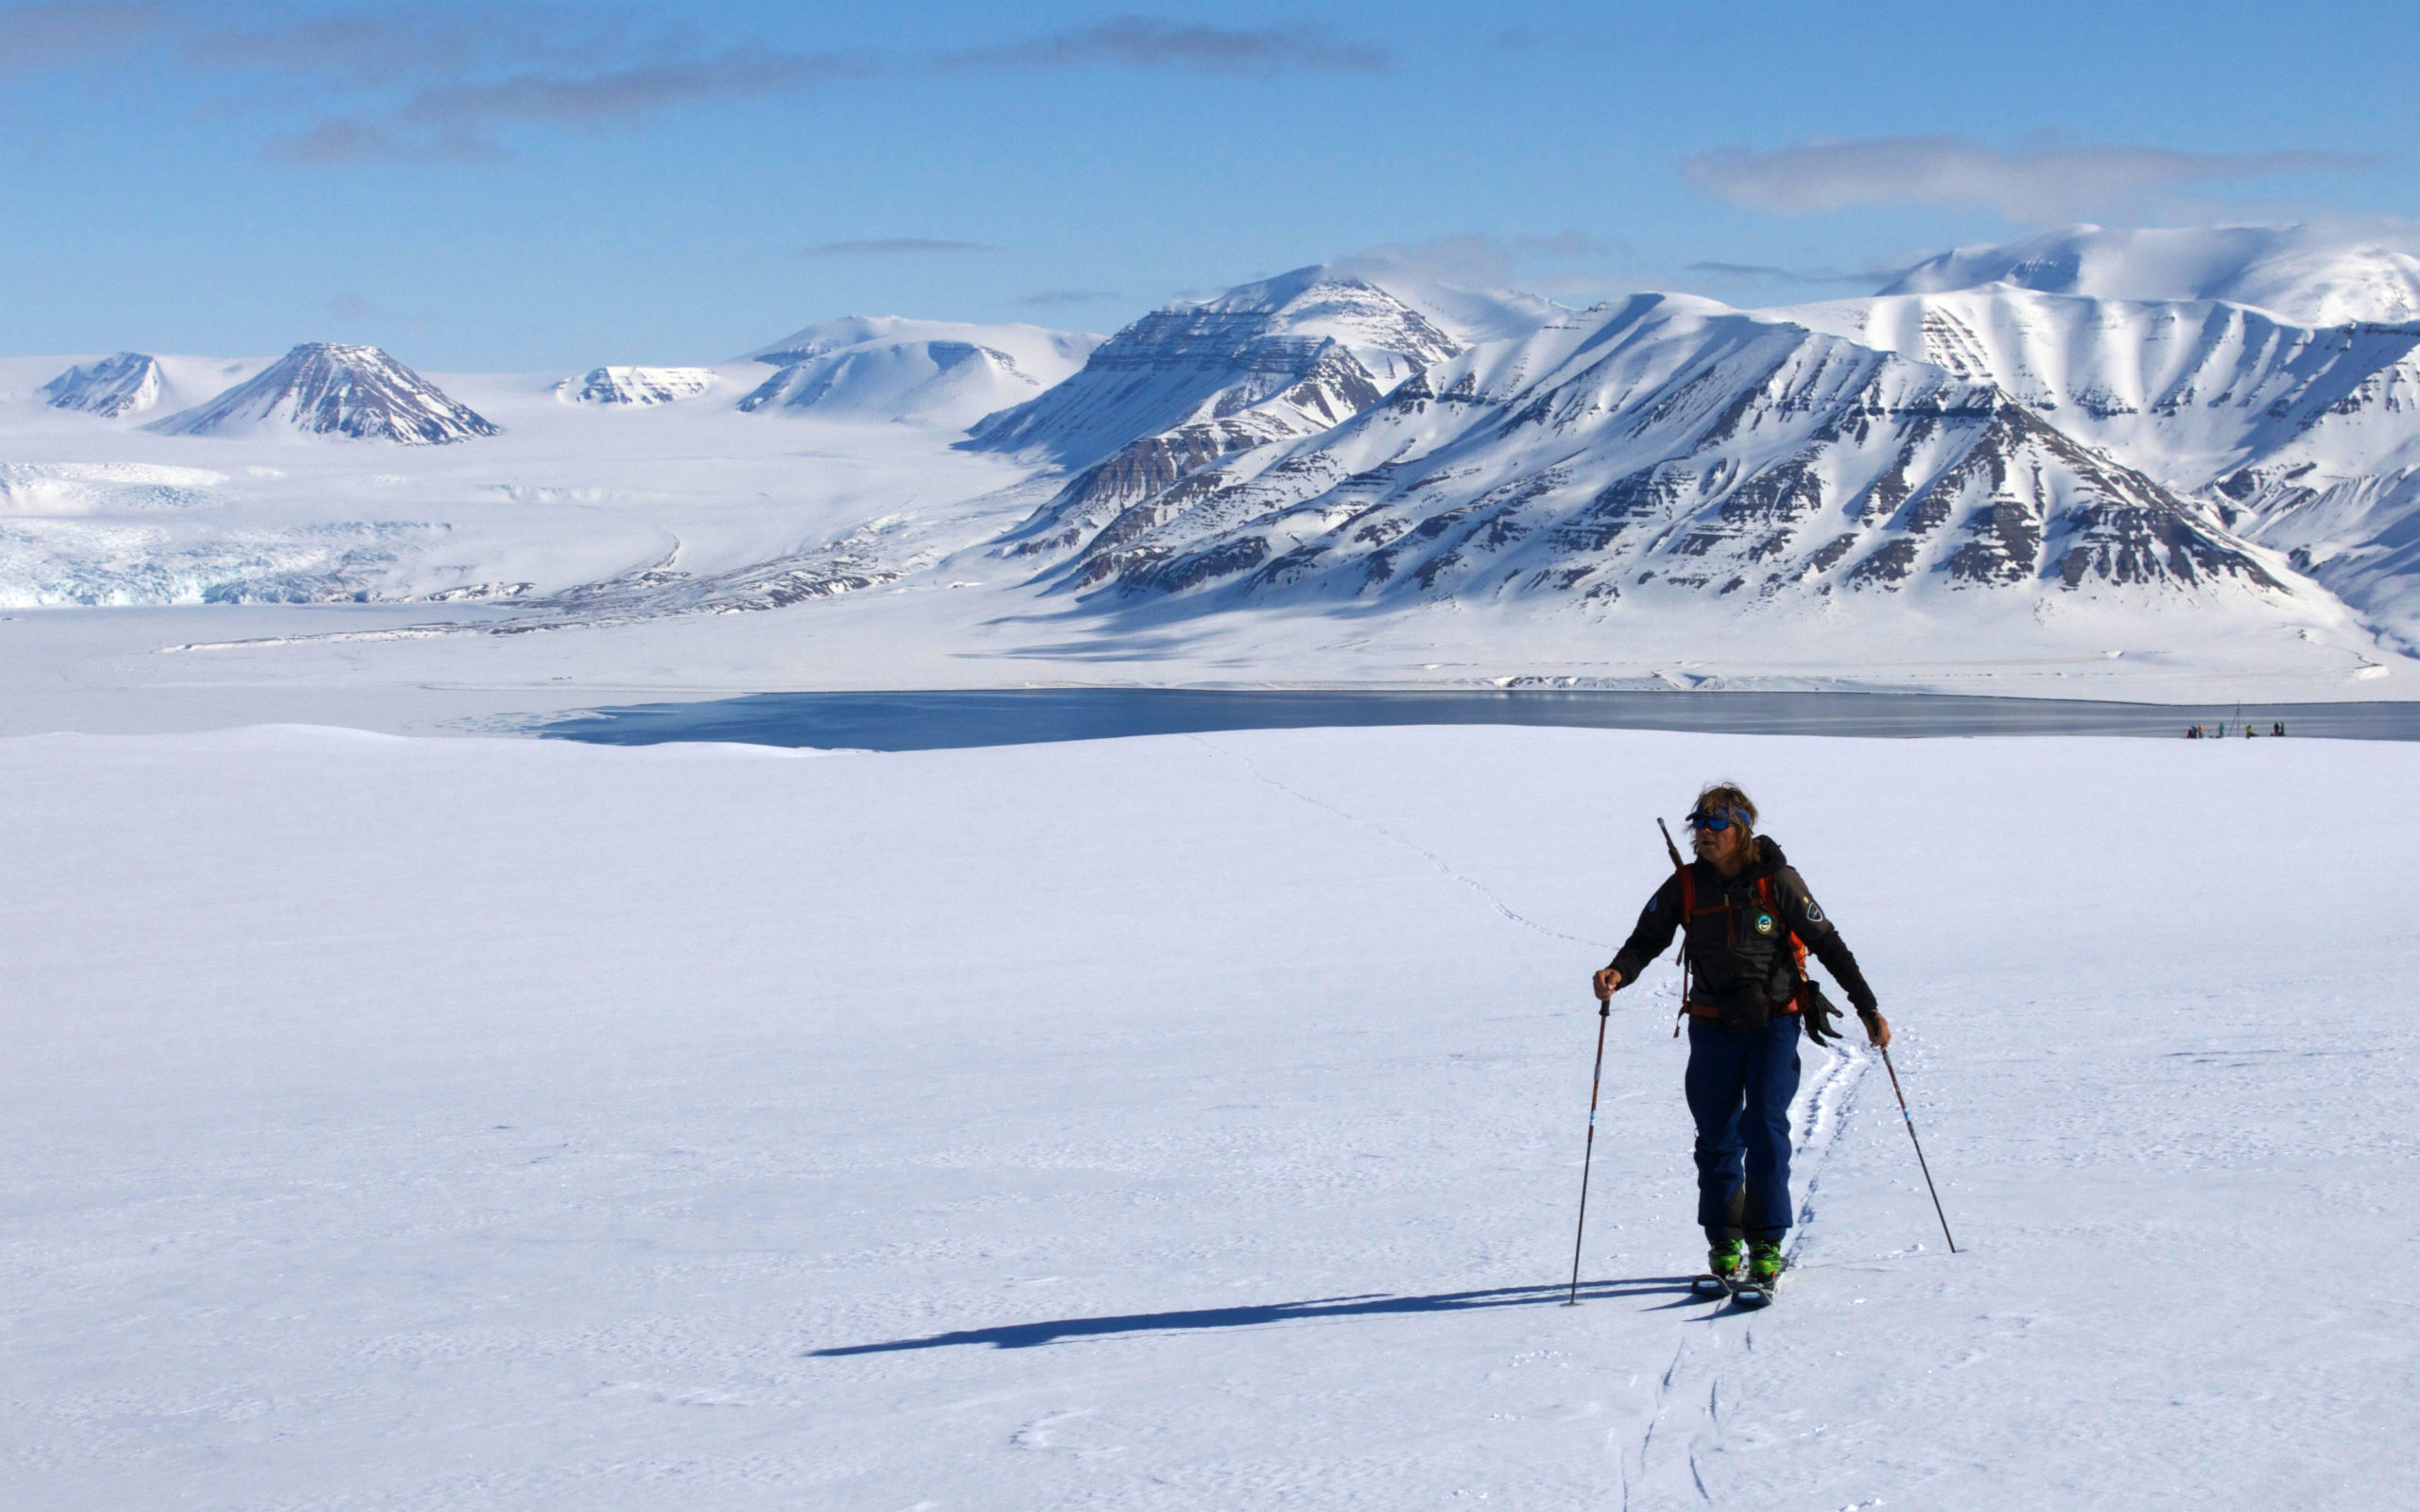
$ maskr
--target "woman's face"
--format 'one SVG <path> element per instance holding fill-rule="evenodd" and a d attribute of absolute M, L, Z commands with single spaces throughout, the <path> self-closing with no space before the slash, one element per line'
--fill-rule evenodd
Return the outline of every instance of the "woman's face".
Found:
<path fill-rule="evenodd" d="M 1720 830 L 1692 827 L 1692 848 L 1697 857 L 1721 868 L 1729 867 L 1739 857 L 1744 850 L 1747 833 L 1738 823 L 1735 822 Z"/>

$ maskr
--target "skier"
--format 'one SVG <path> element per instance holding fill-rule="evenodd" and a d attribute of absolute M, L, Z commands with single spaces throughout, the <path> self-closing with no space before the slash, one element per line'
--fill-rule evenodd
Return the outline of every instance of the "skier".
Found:
<path fill-rule="evenodd" d="M 1738 1289 L 1742 1301 L 1766 1301 L 1785 1264 L 1781 1244 L 1791 1223 L 1789 1108 L 1799 1082 L 1798 1040 L 1802 1028 L 1819 1042 L 1837 1034 L 1828 1021 L 1837 1014 L 1804 971 L 1804 954 L 1810 950 L 1847 993 L 1873 1044 L 1887 1047 L 1892 1033 L 1852 954 L 1773 839 L 1753 833 L 1757 808 L 1735 783 L 1705 786 L 1687 817 L 1696 861 L 1675 871 L 1648 902 L 1629 940 L 1592 982 L 1602 1005 L 1682 933 L 1689 977 L 1684 1006 L 1691 1042 L 1684 1091 L 1697 1127 L 1698 1216 L 1709 1243 L 1709 1273 L 1697 1283 L 1704 1296 Z"/>

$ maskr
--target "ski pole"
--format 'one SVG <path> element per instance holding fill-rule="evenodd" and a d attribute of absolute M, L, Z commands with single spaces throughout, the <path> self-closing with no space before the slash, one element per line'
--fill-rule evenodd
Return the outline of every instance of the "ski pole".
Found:
<path fill-rule="evenodd" d="M 1592 1087 L 1578 1227 L 1575 1236 L 1575 1246 L 1570 1294 L 1564 1305 L 1576 1305 L 1589 1175 L 1593 1158 L 1593 1141 L 1596 1128 L 1604 1041 L 1610 1012 L 1610 1002 L 1600 1003 L 1600 1021 Z"/>
<path fill-rule="evenodd" d="M 1886 1048 L 1878 1047 L 1900 1107 L 1925 1179 L 1951 1253 L 1957 1253 L 1957 1247 L 1948 1227 L 1915 1130 L 1910 1113 Z M 1593 1130 L 1593 1110 L 1592 1107 L 1592 1134 Z"/>

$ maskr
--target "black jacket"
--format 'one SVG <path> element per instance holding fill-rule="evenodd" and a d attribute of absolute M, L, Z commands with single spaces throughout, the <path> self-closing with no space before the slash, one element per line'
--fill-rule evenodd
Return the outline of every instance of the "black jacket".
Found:
<path fill-rule="evenodd" d="M 1696 909 L 1684 945 L 1691 970 L 1690 1001 L 1717 1005 L 1747 984 L 1758 984 L 1774 1008 L 1786 1004 L 1797 988 L 1797 968 L 1787 936 L 1795 935 L 1841 987 L 1859 1014 L 1875 1011 L 1877 1003 L 1850 951 L 1774 840 L 1760 835 L 1755 858 L 1735 877 L 1726 879 L 1708 862 L 1691 861 Z M 1682 924 L 1681 881 L 1670 875 L 1645 906 L 1632 934 L 1611 963 L 1626 986 L 1635 982 L 1648 964 L 1669 945 Z M 1773 906 L 1769 915 L 1758 894 L 1758 879 L 1771 879 Z M 1773 917 L 1778 927 L 1761 933 L 1755 926 L 1760 917 Z"/>

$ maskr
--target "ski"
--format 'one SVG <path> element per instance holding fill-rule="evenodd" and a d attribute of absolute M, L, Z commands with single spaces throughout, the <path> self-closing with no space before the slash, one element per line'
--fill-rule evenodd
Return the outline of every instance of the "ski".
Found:
<path fill-rule="evenodd" d="M 1758 1310 L 1771 1305 L 1777 1294 L 1780 1277 L 1777 1273 L 1772 1279 L 1760 1282 L 1752 1278 L 1744 1278 L 1732 1288 L 1732 1302 L 1740 1309 Z"/>
<path fill-rule="evenodd" d="M 1728 1297 L 1733 1290 L 1730 1279 L 1705 1272 L 1692 1279 L 1690 1285 L 1692 1296 L 1703 1300 L 1715 1300 Z"/>

